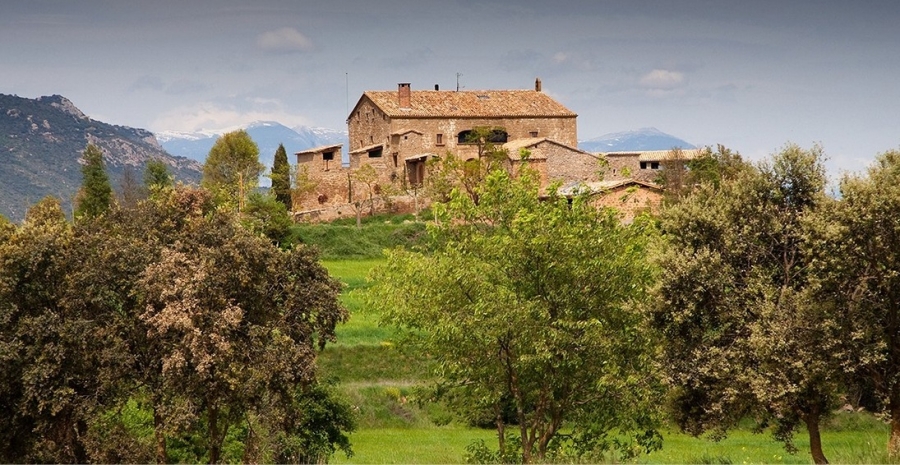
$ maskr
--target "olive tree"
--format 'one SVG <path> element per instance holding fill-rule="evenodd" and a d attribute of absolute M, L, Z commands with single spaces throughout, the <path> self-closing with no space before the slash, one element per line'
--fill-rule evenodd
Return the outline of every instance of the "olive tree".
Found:
<path fill-rule="evenodd" d="M 894 150 L 880 155 L 866 176 L 846 175 L 840 183 L 841 200 L 818 217 L 817 227 L 811 231 L 808 253 L 815 258 L 811 264 L 820 279 L 817 297 L 827 305 L 833 306 L 841 327 L 841 344 L 838 351 L 843 369 L 848 375 L 853 390 L 864 394 L 866 407 L 885 414 L 890 421 L 888 452 L 891 458 L 900 457 L 900 340 L 897 336 L 900 331 L 900 226 L 896 215 L 900 207 L 900 151 Z"/>
<path fill-rule="evenodd" d="M 386 314 L 386 321 L 407 330 L 410 342 L 435 357 L 436 390 L 454 411 L 471 421 L 488 418 L 497 428 L 499 451 L 487 454 L 497 460 L 543 461 L 556 455 L 596 460 L 615 449 L 623 457 L 659 447 L 661 439 L 655 429 L 656 382 L 651 369 L 652 341 L 642 329 L 642 314 L 636 310 L 652 280 L 653 270 L 644 259 L 650 236 L 646 222 L 623 227 L 611 211 L 594 209 L 581 197 L 568 204 L 564 197 L 539 201 L 537 173 L 525 168 L 517 179 L 504 170 L 491 171 L 477 188 L 478 203 L 469 194 L 454 190 L 449 203 L 433 205 L 439 222 L 431 229 L 436 238 L 435 252 L 423 253 L 398 249 L 389 253 L 387 263 L 373 272 L 374 282 L 368 301 Z"/>
<path fill-rule="evenodd" d="M 733 179 L 714 176 L 662 214 L 661 223 L 666 242 L 658 261 L 662 269 L 652 310 L 653 322 L 665 344 L 663 363 L 673 394 L 676 421 L 682 429 L 696 435 L 709 431 L 718 438 L 749 413 L 775 426 L 774 435 L 793 451 L 792 434 L 799 425 L 807 426 L 812 457 L 817 464 L 827 462 L 820 443 L 819 425 L 836 403 L 841 377 L 833 352 L 837 344 L 837 321 L 811 297 L 809 257 L 804 251 L 805 219 L 827 201 L 824 194 L 825 178 L 820 147 L 805 150 L 789 144 L 770 161 L 738 169 Z"/>

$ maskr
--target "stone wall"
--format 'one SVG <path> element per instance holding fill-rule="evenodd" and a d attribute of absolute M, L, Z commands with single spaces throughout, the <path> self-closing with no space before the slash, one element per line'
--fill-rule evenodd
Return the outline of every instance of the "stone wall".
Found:
<path fill-rule="evenodd" d="M 630 223 L 638 215 L 646 211 L 657 211 L 662 201 L 662 190 L 635 183 L 631 183 L 594 195 L 591 199 L 591 204 L 596 207 L 610 207 L 618 210 L 620 219 L 625 223 Z"/>

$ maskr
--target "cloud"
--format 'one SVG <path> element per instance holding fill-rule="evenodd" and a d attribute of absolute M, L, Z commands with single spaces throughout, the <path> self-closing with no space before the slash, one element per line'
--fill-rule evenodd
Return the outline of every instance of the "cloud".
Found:
<path fill-rule="evenodd" d="M 184 95 L 202 92 L 208 89 L 209 85 L 199 81 L 187 79 L 179 79 L 169 83 L 160 77 L 153 75 L 144 75 L 134 81 L 128 88 L 132 92 L 148 90 L 159 92 L 163 92 L 169 95 Z"/>
<path fill-rule="evenodd" d="M 194 132 L 204 130 L 233 130 L 256 121 L 277 121 L 289 127 L 302 126 L 307 126 L 311 124 L 310 118 L 287 110 L 285 105 L 280 101 L 269 99 L 248 98 L 229 102 L 201 102 L 176 108 L 161 115 L 150 126 L 153 130 L 160 131 Z"/>
<path fill-rule="evenodd" d="M 277 53 L 290 53 L 307 52 L 313 50 L 314 46 L 311 40 L 294 28 L 285 27 L 278 29 L 265 32 L 259 35 L 256 42 L 258 47 L 266 51 Z"/>
<path fill-rule="evenodd" d="M 147 89 L 161 91 L 166 87 L 161 77 L 150 75 L 143 75 L 130 85 L 128 90 L 135 91 Z"/>
<path fill-rule="evenodd" d="M 643 87 L 655 91 L 670 91 L 681 87 L 686 84 L 686 80 L 685 76 L 682 72 L 659 69 L 655 69 L 644 75 L 639 79 L 639 84 Z"/>

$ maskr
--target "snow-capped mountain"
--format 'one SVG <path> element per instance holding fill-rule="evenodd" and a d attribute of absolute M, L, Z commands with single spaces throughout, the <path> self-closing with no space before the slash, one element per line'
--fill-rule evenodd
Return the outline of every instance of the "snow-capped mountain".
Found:
<path fill-rule="evenodd" d="M 317 146 L 341 143 L 348 147 L 347 131 L 339 131 L 326 128 L 316 128 L 301 126 L 290 128 L 277 122 L 269 121 L 258 121 L 241 128 L 241 127 L 212 131 L 201 131 L 190 133 L 163 131 L 156 133 L 157 139 L 162 147 L 170 154 L 185 157 L 204 162 L 209 151 L 222 134 L 239 129 L 245 129 L 260 149 L 259 159 L 267 168 L 271 168 L 278 145 L 283 143 L 292 164 L 296 162 L 292 157 L 294 153 Z M 269 185 L 268 178 L 262 178 L 261 185 Z"/>
<path fill-rule="evenodd" d="M 674 136 L 662 132 L 653 127 L 607 134 L 599 137 L 579 142 L 578 147 L 583 150 L 590 152 L 646 151 L 655 150 L 668 150 L 676 147 L 684 149 L 696 148 L 694 145 Z"/>

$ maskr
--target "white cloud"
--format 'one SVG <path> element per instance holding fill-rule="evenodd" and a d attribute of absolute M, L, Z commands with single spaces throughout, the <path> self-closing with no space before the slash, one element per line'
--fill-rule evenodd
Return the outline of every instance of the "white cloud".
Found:
<path fill-rule="evenodd" d="M 676 89 L 685 85 L 686 81 L 685 75 L 681 72 L 662 69 L 655 69 L 640 77 L 639 83 L 642 87 L 656 91 L 666 91 Z"/>
<path fill-rule="evenodd" d="M 233 130 L 239 128 L 256 121 L 276 121 L 289 127 L 304 126 L 311 126 L 311 121 L 308 117 L 287 111 L 279 101 L 251 99 L 237 105 L 206 102 L 183 106 L 164 113 L 149 126 L 155 131 L 163 131 L 186 132 Z"/>
<path fill-rule="evenodd" d="M 294 28 L 285 27 L 260 34 L 257 38 L 257 46 L 264 50 L 272 52 L 281 53 L 305 52 L 313 50 L 313 44 L 311 40 Z"/>

